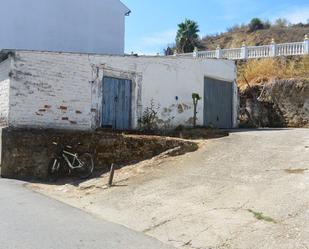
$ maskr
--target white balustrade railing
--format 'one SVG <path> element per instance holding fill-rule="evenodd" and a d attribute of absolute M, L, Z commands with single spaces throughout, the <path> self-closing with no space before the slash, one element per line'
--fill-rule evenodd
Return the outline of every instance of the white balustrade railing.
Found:
<path fill-rule="evenodd" d="M 234 60 L 246 59 L 263 58 L 281 56 L 305 55 L 308 54 L 309 56 L 309 40 L 307 34 L 303 42 L 286 43 L 280 44 L 276 44 L 273 40 L 270 45 L 256 46 L 247 46 L 243 45 L 241 48 L 227 49 L 223 49 L 217 48 L 216 50 L 206 51 L 199 51 L 195 50 L 193 53 L 181 54 L 176 55 L 178 56 L 186 57 L 207 58 L 218 58 Z"/>
<path fill-rule="evenodd" d="M 211 50 L 213 51 L 204 51 L 198 52 L 198 57 L 201 58 L 215 58 L 217 57 L 216 52 L 216 50 Z"/>
<path fill-rule="evenodd" d="M 279 56 L 300 55 L 304 54 L 305 49 L 305 43 L 303 42 L 297 42 L 293 43 L 289 43 L 279 44 L 277 46 L 277 55 Z"/>
<path fill-rule="evenodd" d="M 253 46 L 247 47 L 247 57 L 248 59 L 255 58 L 260 58 L 271 57 L 271 45 L 266 45 L 264 46 Z"/>
<path fill-rule="evenodd" d="M 224 49 L 220 50 L 222 51 L 221 56 L 222 54 L 222 58 L 231 59 L 241 59 L 242 53 L 241 48 L 237 48 L 235 49 Z"/>

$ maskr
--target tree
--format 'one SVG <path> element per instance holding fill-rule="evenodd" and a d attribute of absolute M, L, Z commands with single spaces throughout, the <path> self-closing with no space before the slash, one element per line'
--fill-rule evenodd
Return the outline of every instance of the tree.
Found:
<path fill-rule="evenodd" d="M 267 21 L 264 21 L 263 26 L 264 29 L 270 29 L 272 25 L 270 21 L 269 20 L 265 20 Z"/>
<path fill-rule="evenodd" d="M 227 28 L 227 32 L 234 32 L 240 30 L 240 25 L 236 24 L 232 26 Z"/>
<path fill-rule="evenodd" d="M 200 30 L 198 24 L 194 21 L 187 19 L 186 20 L 178 25 L 178 30 L 176 38 L 176 44 L 177 52 L 180 53 L 188 53 L 193 52 L 195 47 L 199 46 L 199 36 L 198 34 Z"/>
<path fill-rule="evenodd" d="M 287 27 L 289 23 L 287 19 L 283 18 L 279 18 L 275 21 L 275 25 L 279 27 Z"/>
<path fill-rule="evenodd" d="M 264 25 L 262 21 L 258 18 L 253 18 L 249 24 L 249 29 L 252 33 L 253 32 L 257 30 L 263 29 L 264 27 Z"/>
<path fill-rule="evenodd" d="M 175 45 L 168 45 L 166 49 L 164 49 L 164 52 L 163 50 L 165 56 L 167 56 L 174 55 L 175 49 L 176 51 Z"/>

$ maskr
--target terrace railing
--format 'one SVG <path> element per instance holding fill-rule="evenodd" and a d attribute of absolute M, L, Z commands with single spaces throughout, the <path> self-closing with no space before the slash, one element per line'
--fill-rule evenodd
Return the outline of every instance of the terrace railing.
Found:
<path fill-rule="evenodd" d="M 218 47 L 216 50 L 204 51 L 198 51 L 197 49 L 192 53 L 183 54 L 179 54 L 176 56 L 186 57 L 207 58 L 228 59 L 232 60 L 251 59 L 272 57 L 281 56 L 289 56 L 304 55 L 309 54 L 309 40 L 307 34 L 303 42 L 284 43 L 282 44 L 276 44 L 273 39 L 271 45 L 255 46 L 246 46 L 245 44 L 240 48 L 226 49 L 222 49 Z"/>

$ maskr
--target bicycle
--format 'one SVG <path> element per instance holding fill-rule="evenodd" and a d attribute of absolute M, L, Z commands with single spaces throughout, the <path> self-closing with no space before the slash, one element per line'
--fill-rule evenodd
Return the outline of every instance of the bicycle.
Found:
<path fill-rule="evenodd" d="M 70 175 L 74 170 L 81 179 L 87 179 L 92 175 L 94 168 L 93 158 L 91 154 L 85 153 L 80 156 L 76 153 L 72 153 L 68 150 L 72 149 L 72 146 L 64 146 L 59 143 L 53 142 L 53 144 L 57 146 L 57 150 L 56 157 L 52 159 L 51 163 L 49 166 L 49 174 L 50 180 L 56 181 L 59 177 L 59 172 L 66 167 Z"/>

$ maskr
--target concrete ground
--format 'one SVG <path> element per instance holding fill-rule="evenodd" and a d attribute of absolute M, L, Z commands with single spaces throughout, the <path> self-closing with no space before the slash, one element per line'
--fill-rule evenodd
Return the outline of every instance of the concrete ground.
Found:
<path fill-rule="evenodd" d="M 25 189 L 22 182 L 0 179 L 0 249 L 105 249 L 166 249 L 171 248 L 164 245 L 160 242 L 154 239 L 116 224 L 110 223 L 86 213 L 82 211 L 49 198 Z"/>
<path fill-rule="evenodd" d="M 32 185 L 32 188 L 104 218 L 154 237 L 169 245 L 183 249 L 238 248 L 267 249 L 271 248 L 290 249 L 309 249 L 309 129 L 291 129 L 275 130 L 262 130 L 235 131 L 228 137 L 201 142 L 200 149 L 195 152 L 174 158 L 158 158 L 125 168 L 116 172 L 117 187 L 105 189 L 106 176 L 88 181 L 79 185 L 51 186 L 39 184 Z"/>

